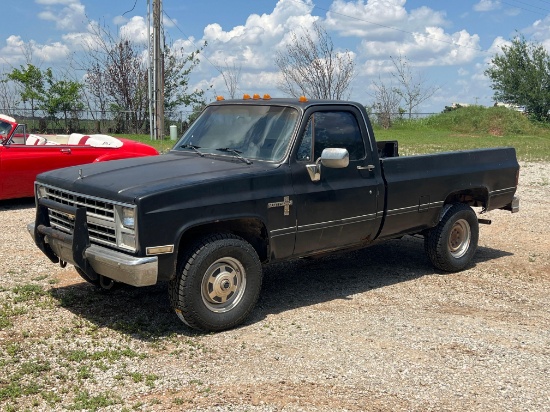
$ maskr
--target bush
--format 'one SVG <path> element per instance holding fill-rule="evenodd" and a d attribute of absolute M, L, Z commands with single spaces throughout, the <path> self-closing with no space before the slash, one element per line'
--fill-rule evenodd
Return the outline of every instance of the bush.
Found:
<path fill-rule="evenodd" d="M 537 134 L 541 126 L 532 122 L 523 114 L 517 111 L 502 107 L 495 107 L 469 106 L 435 115 L 423 120 L 426 126 L 433 128 L 440 129 L 451 130 L 455 132 L 468 134 L 473 133 L 480 133 L 498 136 Z"/>

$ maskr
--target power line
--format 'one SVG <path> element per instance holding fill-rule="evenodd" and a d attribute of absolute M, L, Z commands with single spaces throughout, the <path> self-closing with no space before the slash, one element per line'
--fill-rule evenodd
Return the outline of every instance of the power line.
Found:
<path fill-rule="evenodd" d="M 134 10 L 137 3 L 137 0 L 135 0 L 134 5 L 135 6 L 131 7 L 133 8 L 123 13 L 122 16 L 126 15 L 128 13 L 132 12 Z"/>
<path fill-rule="evenodd" d="M 528 9 L 519 6 L 508 2 L 503 0 L 501 0 L 502 3 L 522 10 L 537 14 L 541 14 L 541 12 Z M 528 3 L 518 0 L 512 0 L 517 2 L 528 6 L 537 9 L 550 13 L 550 9 L 546 9 L 532 5 Z"/>

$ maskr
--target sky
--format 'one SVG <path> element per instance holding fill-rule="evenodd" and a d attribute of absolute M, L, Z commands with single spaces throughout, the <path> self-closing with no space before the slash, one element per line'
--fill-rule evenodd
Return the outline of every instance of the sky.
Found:
<path fill-rule="evenodd" d="M 368 105 L 372 104 L 373 81 L 390 81 L 391 57 L 402 56 L 409 63 L 413 73 L 426 87 L 437 87 L 437 92 L 418 109 L 422 113 L 439 112 L 452 103 L 478 104 L 488 106 L 494 103 L 490 80 L 483 74 L 492 59 L 511 39 L 520 34 L 530 41 L 541 43 L 550 51 L 550 0 L 263 0 L 208 0 L 198 1 L 162 0 L 165 36 L 172 45 L 190 52 L 206 42 L 199 65 L 194 71 L 191 79 L 192 87 L 209 88 L 206 100 L 213 100 L 216 95 L 229 95 L 219 68 L 234 65 L 241 68 L 238 89 L 241 93 L 268 93 L 274 97 L 285 97 L 277 87 L 279 71 L 275 63 L 276 53 L 285 51 L 292 34 L 311 29 L 315 22 L 321 24 L 329 34 L 337 50 L 351 52 L 355 62 L 355 76 L 349 89 L 349 99 Z M 73 69 L 84 52 L 83 44 L 89 35 L 89 28 L 95 24 L 107 25 L 112 33 L 121 33 L 136 42 L 146 42 L 147 0 L 20 0 L 3 6 L 4 16 L 0 29 L 0 72 L 8 72 L 30 61 L 42 69 L 51 68 L 61 72 Z M 76 76 L 82 77 L 86 73 L 77 71 Z"/>

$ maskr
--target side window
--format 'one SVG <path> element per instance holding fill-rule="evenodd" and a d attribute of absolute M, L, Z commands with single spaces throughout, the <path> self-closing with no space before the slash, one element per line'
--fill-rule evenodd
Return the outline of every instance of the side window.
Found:
<path fill-rule="evenodd" d="M 351 112 L 343 111 L 330 111 L 326 112 L 316 112 L 310 117 L 299 148 L 297 156 L 297 160 L 310 160 L 314 161 L 320 157 L 324 148 L 344 148 L 348 150 L 350 156 L 350 160 L 357 160 L 365 157 L 365 149 L 359 126 L 355 117 Z M 313 146 L 313 159 L 310 159 L 312 144 Z"/>

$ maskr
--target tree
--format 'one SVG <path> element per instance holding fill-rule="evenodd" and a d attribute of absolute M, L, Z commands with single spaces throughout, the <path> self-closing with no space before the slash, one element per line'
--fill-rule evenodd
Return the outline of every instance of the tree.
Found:
<path fill-rule="evenodd" d="M 350 51 L 337 52 L 330 37 L 322 26 L 316 23 L 313 26 L 313 33 L 307 30 L 299 36 L 296 32 L 291 32 L 291 42 L 285 52 L 277 52 L 276 63 L 281 73 L 282 79 L 278 87 L 285 93 L 295 97 L 304 95 L 310 98 L 329 99 L 341 99 L 349 96 L 348 89 L 354 74 L 354 61 Z"/>
<path fill-rule="evenodd" d="M 22 66 L 20 70 L 15 68 L 11 72 L 7 74 L 7 78 L 17 83 L 21 88 L 20 94 L 21 99 L 24 103 L 29 102 L 31 107 L 31 114 L 34 118 L 34 113 L 39 103 L 43 101 L 44 95 L 44 79 L 42 71 L 32 64 L 28 64 L 26 68 Z"/>
<path fill-rule="evenodd" d="M 392 57 L 390 56 L 395 69 L 395 71 L 390 74 L 396 79 L 400 86 L 394 90 L 402 99 L 410 120 L 412 117 L 412 113 L 424 102 L 434 95 L 439 88 L 435 86 L 427 84 L 424 78 L 420 75 L 413 72 L 407 59 L 400 55 L 397 57 Z"/>
<path fill-rule="evenodd" d="M 102 113 L 108 109 L 117 112 L 117 123 L 124 123 L 138 132 L 142 132 L 149 126 L 148 102 L 147 47 L 122 36 L 113 36 L 107 27 L 93 25 L 93 40 L 87 48 L 86 61 L 82 62 L 82 66 L 86 70 L 85 89 L 89 102 L 90 109 L 99 109 Z M 169 46 L 164 45 L 164 100 L 166 117 L 174 114 L 180 106 L 190 106 L 204 102 L 202 90 L 189 91 L 189 75 L 199 62 L 198 55 L 206 45 L 206 42 L 201 48 L 189 54 L 185 53 L 183 49 L 173 50 Z"/>
<path fill-rule="evenodd" d="M 233 99 L 236 97 L 236 93 L 238 88 L 238 84 L 242 67 L 241 64 L 237 66 L 235 62 L 231 66 L 227 65 L 222 68 L 218 68 L 223 77 L 227 90 L 231 99 Z"/>
<path fill-rule="evenodd" d="M 495 100 L 507 103 L 525 107 L 527 112 L 537 120 L 548 120 L 550 107 L 550 57 L 543 45 L 527 42 L 523 36 L 516 36 L 510 46 L 501 46 L 502 54 L 495 55 L 491 61 L 491 65 L 484 73 L 491 79 Z"/>
<path fill-rule="evenodd" d="M 145 130 L 146 125 L 148 102 L 148 80 L 146 59 L 142 58 L 146 48 L 122 37 L 115 39 L 107 29 L 95 26 L 93 45 L 89 46 L 86 54 L 88 61 L 83 64 L 86 70 L 85 84 L 86 90 L 90 97 L 90 103 L 98 105 L 94 108 L 102 111 L 109 109 L 117 113 L 117 123 L 124 123 L 137 132 Z"/>
<path fill-rule="evenodd" d="M 167 45 L 164 46 L 164 99 L 165 115 L 172 118 L 179 107 L 186 106 L 200 105 L 204 103 L 204 90 L 199 90 L 189 91 L 189 85 L 190 75 L 192 71 L 199 63 L 198 56 L 207 44 L 206 41 L 202 47 L 187 55 L 183 48 L 175 50 Z"/>
<path fill-rule="evenodd" d="M 44 94 L 43 101 L 40 107 L 46 111 L 50 116 L 55 117 L 57 113 L 63 113 L 63 117 L 65 122 L 65 126 L 68 127 L 68 114 L 71 113 L 75 114 L 75 118 L 77 110 L 82 110 L 84 106 L 81 100 L 80 92 L 83 85 L 75 81 L 65 80 L 56 80 L 54 77 L 51 69 L 47 69 L 44 75 L 48 87 Z"/>
<path fill-rule="evenodd" d="M 372 94 L 374 101 L 373 108 L 376 113 L 378 123 L 385 129 L 391 127 L 393 119 L 392 117 L 399 109 L 399 104 L 401 100 L 401 97 L 397 90 L 392 84 L 388 85 L 383 82 L 379 76 L 378 81 L 372 81 L 374 92 Z"/>

